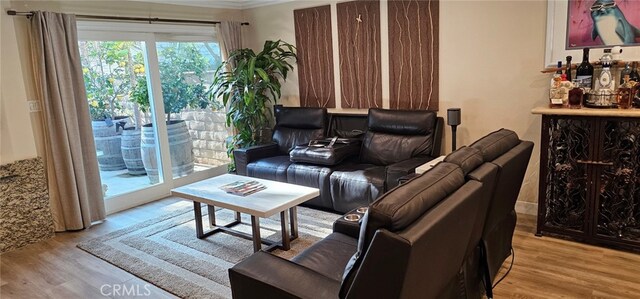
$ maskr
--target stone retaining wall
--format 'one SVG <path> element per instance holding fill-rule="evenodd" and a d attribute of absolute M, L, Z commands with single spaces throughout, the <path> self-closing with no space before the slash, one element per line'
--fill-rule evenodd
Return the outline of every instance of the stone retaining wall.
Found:
<path fill-rule="evenodd" d="M 225 164 L 229 162 L 226 151 L 225 142 L 227 138 L 231 134 L 231 130 L 225 126 L 225 112 L 221 111 L 212 111 L 208 109 L 201 110 L 191 110 L 180 113 L 180 118 L 186 121 L 190 133 L 193 141 L 193 148 L 194 158 L 196 163 L 204 164 L 214 166 Z"/>

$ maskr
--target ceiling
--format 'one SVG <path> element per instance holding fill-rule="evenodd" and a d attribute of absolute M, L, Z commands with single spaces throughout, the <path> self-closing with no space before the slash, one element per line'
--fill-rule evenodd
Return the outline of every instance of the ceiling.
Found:
<path fill-rule="evenodd" d="M 199 7 L 216 8 L 235 9 L 244 9 L 257 7 L 270 5 L 292 1 L 293 0 L 136 0 L 138 1 L 158 3 L 178 5 L 192 6 Z"/>

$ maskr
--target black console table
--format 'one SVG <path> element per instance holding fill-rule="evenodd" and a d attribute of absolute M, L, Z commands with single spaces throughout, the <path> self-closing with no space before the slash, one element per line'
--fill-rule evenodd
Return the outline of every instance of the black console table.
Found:
<path fill-rule="evenodd" d="M 535 108 L 532 113 L 542 115 L 542 123 L 537 235 L 557 236 L 583 242 L 636 251 L 640 251 L 640 109 L 620 110 Z"/>

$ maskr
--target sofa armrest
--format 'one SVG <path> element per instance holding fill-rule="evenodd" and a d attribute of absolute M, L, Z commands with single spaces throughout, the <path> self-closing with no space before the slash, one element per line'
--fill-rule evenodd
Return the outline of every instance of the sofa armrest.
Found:
<path fill-rule="evenodd" d="M 235 161 L 236 169 L 238 175 L 247 175 L 247 165 L 251 162 L 264 158 L 279 155 L 279 146 L 275 143 L 270 144 L 253 146 L 252 147 L 237 149 L 233 151 L 234 161 Z"/>
<path fill-rule="evenodd" d="M 362 217 L 359 221 L 349 221 L 343 218 L 345 215 L 352 214 L 357 214 L 364 218 L 364 213 L 359 213 L 357 208 L 348 212 L 344 215 L 337 219 L 333 224 L 333 232 L 337 232 L 346 235 L 355 239 L 359 238 L 362 221 Z"/>
<path fill-rule="evenodd" d="M 426 157 L 417 157 L 401 161 L 387 166 L 386 169 L 386 185 L 387 191 L 395 187 L 399 184 L 398 180 L 403 177 L 410 174 L 415 173 L 415 169 L 419 166 L 433 159 L 433 158 L 428 156 Z"/>
<path fill-rule="evenodd" d="M 338 298 L 341 282 L 329 278 L 310 269 L 266 252 L 261 251 L 255 253 L 248 258 L 229 269 L 229 275 L 233 299 L 254 298 Z"/>

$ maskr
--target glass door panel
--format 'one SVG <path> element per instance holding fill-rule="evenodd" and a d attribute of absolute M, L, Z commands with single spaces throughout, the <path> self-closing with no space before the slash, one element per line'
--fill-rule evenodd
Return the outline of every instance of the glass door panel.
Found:
<path fill-rule="evenodd" d="M 88 102 L 90 111 L 104 197 L 108 199 L 163 183 L 162 182 L 160 152 L 153 124 L 155 118 L 150 108 L 147 86 L 148 81 L 144 56 L 145 42 L 141 41 L 84 40 L 79 42 L 79 47 Z"/>
<path fill-rule="evenodd" d="M 225 165 L 229 162 L 226 152 L 225 140 L 230 135 L 225 123 L 225 111 L 221 102 L 209 100 L 209 89 L 213 81 L 214 72 L 221 62 L 220 48 L 218 43 L 210 41 L 164 41 L 156 43 L 160 76 L 169 144 L 170 157 L 173 178 L 188 176 L 193 173 L 208 170 Z"/>

